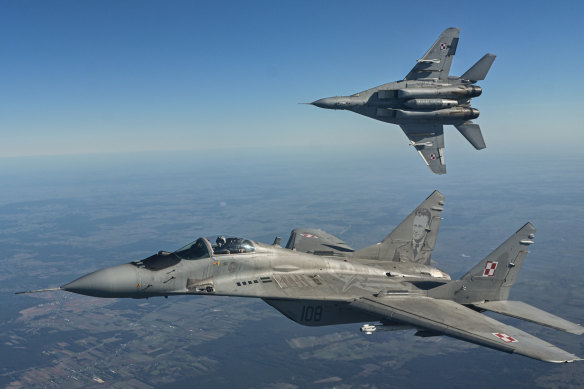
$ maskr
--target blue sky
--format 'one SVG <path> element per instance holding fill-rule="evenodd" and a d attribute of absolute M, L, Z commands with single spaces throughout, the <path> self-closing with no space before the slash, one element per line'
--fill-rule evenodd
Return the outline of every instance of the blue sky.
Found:
<path fill-rule="evenodd" d="M 498 56 L 487 79 L 480 83 L 485 93 L 474 101 L 482 116 L 476 121 L 482 125 L 489 151 L 506 152 L 518 147 L 525 152 L 564 151 L 578 152 L 584 139 L 584 122 L 582 115 L 584 82 L 580 72 L 584 61 L 582 16 L 584 5 L 580 2 L 451 2 L 438 6 L 436 2 L 418 1 L 416 8 L 403 1 L 252 1 L 248 2 L 142 1 L 3 1 L 0 15 L 1 63 L 0 124 L 2 135 L 0 156 L 80 154 L 102 152 L 267 147 L 295 148 L 305 146 L 341 148 L 387 145 L 388 152 L 408 147 L 400 128 L 347 112 L 328 111 L 300 104 L 326 96 L 348 94 L 402 78 L 445 28 L 453 26 L 461 27 L 461 39 L 451 73 L 458 76 L 488 51 Z M 459 147 L 470 147 L 454 129 L 446 129 L 448 154 Z"/>

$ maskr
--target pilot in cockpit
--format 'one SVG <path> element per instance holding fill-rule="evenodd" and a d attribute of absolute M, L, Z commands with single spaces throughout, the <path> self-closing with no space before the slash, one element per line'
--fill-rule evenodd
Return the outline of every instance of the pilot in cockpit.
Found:
<path fill-rule="evenodd" d="M 228 254 L 229 252 L 225 246 L 226 246 L 226 238 L 223 236 L 218 236 L 216 240 L 216 244 L 213 248 L 214 253 L 217 254 Z"/>
<path fill-rule="evenodd" d="M 234 237 L 226 238 L 224 236 L 220 236 L 216 239 L 216 243 L 213 247 L 213 252 L 215 255 L 222 254 L 237 254 L 253 252 L 255 249 L 253 245 L 249 240 L 245 240 L 240 238 L 232 238 Z"/>

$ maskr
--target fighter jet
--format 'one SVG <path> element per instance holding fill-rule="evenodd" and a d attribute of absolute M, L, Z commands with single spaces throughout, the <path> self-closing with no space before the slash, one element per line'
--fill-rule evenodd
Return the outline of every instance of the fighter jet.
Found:
<path fill-rule="evenodd" d="M 484 79 L 495 59 L 495 54 L 486 54 L 482 58 L 460 77 L 449 77 L 450 66 L 458 44 L 460 30 L 456 28 L 447 28 L 403 80 L 384 84 L 349 96 L 341 96 L 324 98 L 310 103 L 321 108 L 347 110 L 382 121 L 399 125 L 410 141 L 410 145 L 416 149 L 429 168 L 436 174 L 445 174 L 444 146 L 443 125 L 454 125 L 467 140 L 478 150 L 486 147 L 479 125 L 470 121 L 479 117 L 479 111 L 471 106 L 471 98 L 481 96 L 482 88 L 474 84 Z"/>
<path fill-rule="evenodd" d="M 520 301 L 508 300 L 510 290 L 528 253 L 527 248 L 533 243 L 535 228 L 530 222 L 526 224 L 458 280 L 451 280 L 450 275 L 432 265 L 431 254 L 435 245 L 444 204 L 444 196 L 436 190 L 382 241 L 356 251 L 339 238 L 318 229 L 294 229 L 285 248 L 281 248 L 278 237 L 272 245 L 241 238 L 220 236 L 215 241 L 202 237 L 173 252 L 161 251 L 147 258 L 96 271 L 58 288 L 44 290 L 61 290 L 91 296 L 110 298 L 146 298 L 158 296 L 187 295 L 231 296 L 260 298 L 293 321 L 308 326 L 320 326 L 347 323 L 365 323 L 360 330 L 365 333 L 394 330 L 415 330 L 415 335 L 423 337 L 444 335 L 510 353 L 515 353 L 547 362 L 572 362 L 580 358 L 516 328 L 480 313 L 488 311 L 521 319 L 575 334 L 584 334 L 584 328 Z"/>

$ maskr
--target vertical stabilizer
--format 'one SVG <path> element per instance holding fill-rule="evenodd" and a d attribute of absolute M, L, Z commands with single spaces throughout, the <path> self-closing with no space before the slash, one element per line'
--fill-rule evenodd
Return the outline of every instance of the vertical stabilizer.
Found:
<path fill-rule="evenodd" d="M 462 304 L 469 304 L 490 301 L 507 300 L 511 287 L 514 283 L 528 252 L 528 248 L 533 242 L 535 235 L 535 227 L 530 223 L 526 223 L 524 226 L 475 266 L 459 280 L 435 289 L 436 294 L 450 289 L 451 296 L 435 294 L 437 298 L 451 298 Z"/>
<path fill-rule="evenodd" d="M 413 262 L 428 265 L 431 263 L 431 253 L 434 249 L 441 219 L 439 214 L 442 212 L 444 204 L 444 197 L 439 191 L 435 191 L 423 202 L 381 242 L 354 252 L 350 255 L 357 258 L 389 261 L 408 262 Z"/>
<path fill-rule="evenodd" d="M 470 121 L 464 123 L 460 125 L 454 125 L 458 130 L 475 148 L 475 149 L 480 150 L 486 148 L 486 145 L 479 125 L 473 123 Z"/>
<path fill-rule="evenodd" d="M 492 65 L 496 57 L 494 54 L 486 54 L 460 77 L 461 79 L 468 80 L 475 82 L 477 81 L 484 80 Z"/>

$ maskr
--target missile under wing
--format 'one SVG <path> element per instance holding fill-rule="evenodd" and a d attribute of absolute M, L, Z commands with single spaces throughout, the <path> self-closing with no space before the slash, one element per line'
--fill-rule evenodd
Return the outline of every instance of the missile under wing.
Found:
<path fill-rule="evenodd" d="M 459 41 L 459 28 L 448 28 L 443 32 L 432 46 L 416 64 L 403 80 L 385 84 L 348 96 L 340 96 L 324 98 L 311 103 L 322 108 L 347 110 L 385 122 L 399 125 L 413 146 L 430 169 L 437 174 L 446 174 L 446 165 L 444 155 L 444 125 L 453 125 L 478 151 L 486 147 L 479 125 L 471 121 L 479 116 L 479 111 L 471 106 L 471 99 L 481 95 L 483 89 L 476 85 L 477 81 L 484 80 L 495 59 L 495 54 L 486 54 L 466 72 L 460 77 L 448 76 Z"/>

